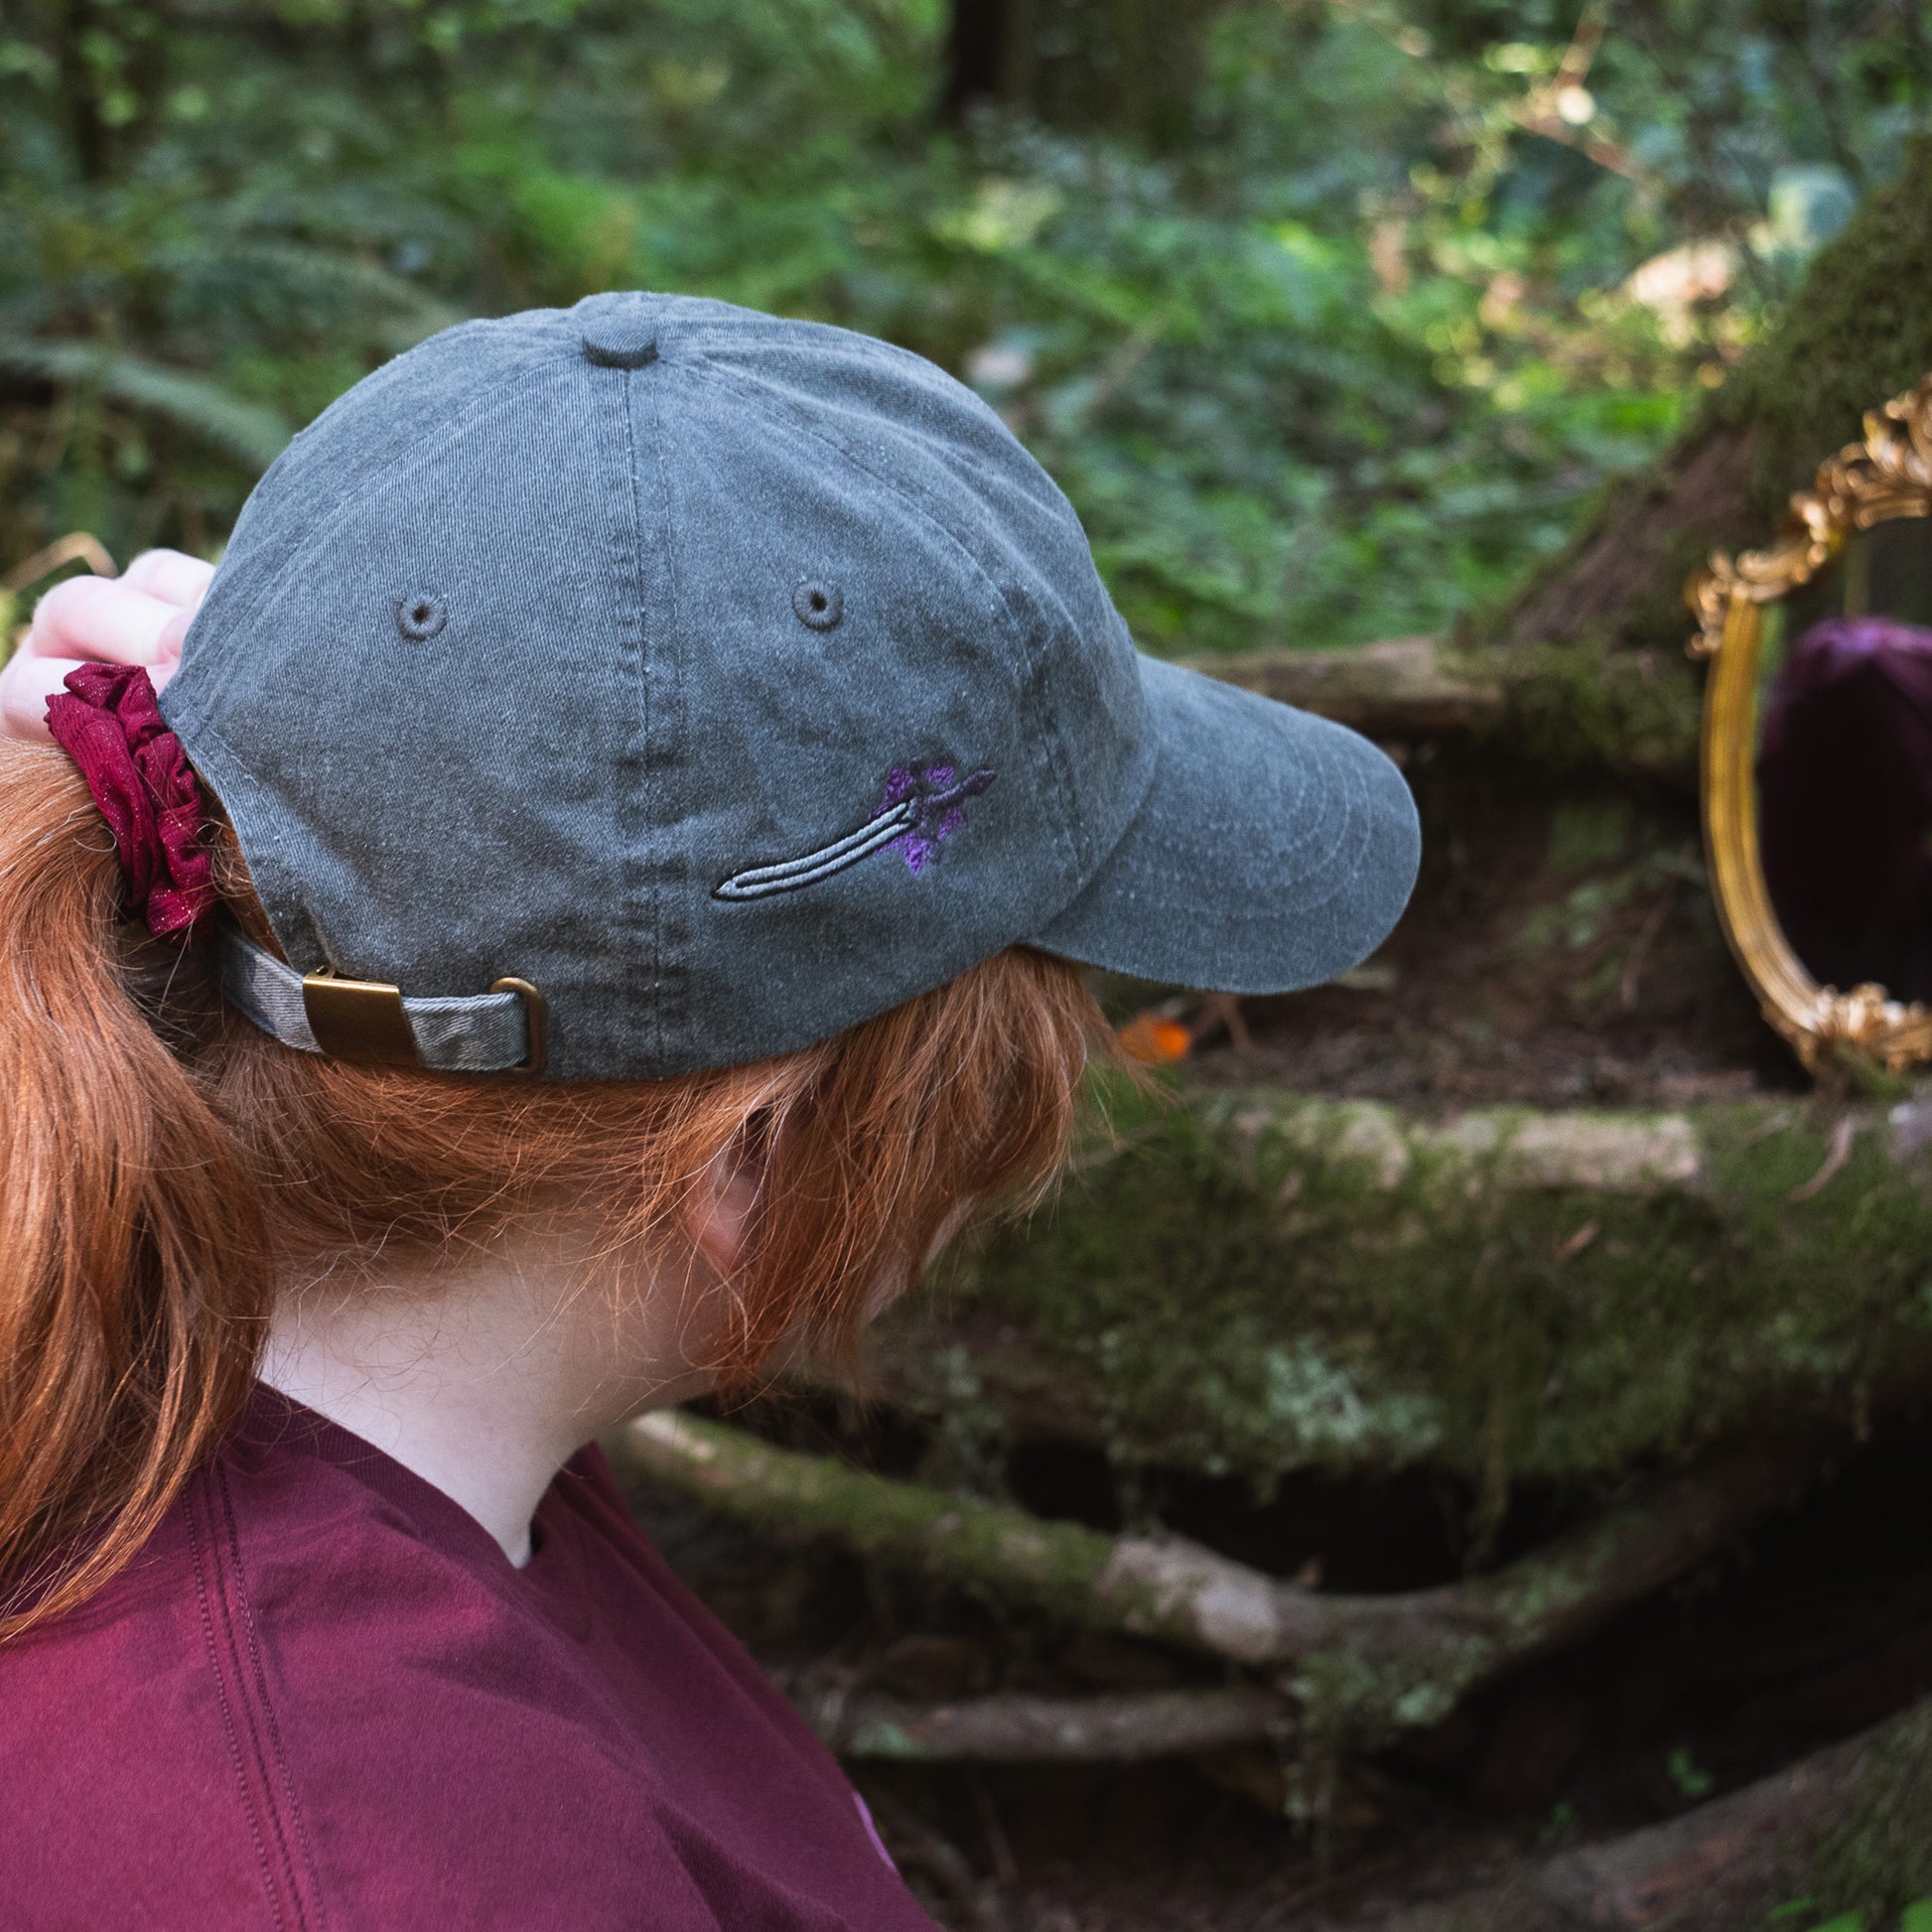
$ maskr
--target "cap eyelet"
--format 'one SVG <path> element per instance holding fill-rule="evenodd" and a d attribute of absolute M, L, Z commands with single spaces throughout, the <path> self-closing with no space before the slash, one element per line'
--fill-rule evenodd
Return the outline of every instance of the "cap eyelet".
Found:
<path fill-rule="evenodd" d="M 429 597 L 417 596 L 400 600 L 395 607 L 397 627 L 404 638 L 413 641 L 424 641 L 434 637 L 445 627 L 448 613 L 442 603 Z"/>
<path fill-rule="evenodd" d="M 795 587 L 792 598 L 793 608 L 798 620 L 809 628 L 822 631 L 830 629 L 838 624 L 843 615 L 843 596 L 838 586 L 819 580 L 803 580 Z"/>

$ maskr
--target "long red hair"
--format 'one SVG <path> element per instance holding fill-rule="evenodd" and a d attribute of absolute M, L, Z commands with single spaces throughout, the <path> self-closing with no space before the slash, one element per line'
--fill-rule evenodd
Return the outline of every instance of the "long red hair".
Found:
<path fill-rule="evenodd" d="M 1019 948 L 988 959 L 949 984 L 796 1054 L 658 1082 L 519 1083 L 347 1065 L 281 1046 L 221 1004 L 204 956 L 133 930 L 116 919 L 120 878 L 109 835 L 67 757 L 46 747 L 0 745 L 0 1635 L 74 1606 L 128 1561 L 237 1415 L 256 1371 L 278 1281 L 300 1267 L 480 1244 L 546 1206 L 576 1199 L 604 1207 L 614 1252 L 648 1239 L 677 1219 L 721 1158 L 755 1145 L 765 1165 L 759 1207 L 731 1290 L 717 1373 L 726 1390 L 747 1390 L 784 1337 L 834 1352 L 849 1346 L 880 1285 L 914 1273 L 949 1220 L 968 1203 L 1029 1198 L 1046 1183 L 1072 1130 L 1082 1064 L 1104 1030 L 1076 967 Z M 226 907 L 261 942 L 271 940 L 232 837 L 220 832 L 215 850 Z"/>

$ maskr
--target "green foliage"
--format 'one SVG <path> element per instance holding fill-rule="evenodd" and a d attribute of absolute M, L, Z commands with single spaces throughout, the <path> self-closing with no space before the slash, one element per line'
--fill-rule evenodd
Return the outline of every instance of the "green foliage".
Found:
<path fill-rule="evenodd" d="M 1599 482 L 1649 457 L 1750 345 L 1859 190 L 1890 173 L 1927 90 L 1915 9 L 1820 10 L 1795 41 L 1778 0 L 1648 0 L 1603 36 L 1552 0 L 1237 0 L 1159 22 L 1129 48 L 1103 0 L 1059 0 L 1039 11 L 1035 120 L 1016 109 L 938 126 L 946 19 L 937 0 L 24 0 L 0 28 L 0 562 L 72 525 L 94 525 L 117 551 L 159 539 L 211 549 L 276 440 L 375 363 L 450 321 L 625 285 L 683 289 L 853 325 L 906 343 L 977 384 L 1070 490 L 1122 608 L 1146 643 L 1171 650 L 1335 642 L 1446 625 L 1560 547 Z"/>
<path fill-rule="evenodd" d="M 1695 1802 L 1710 1796 L 1716 1787 L 1716 1777 L 1698 1766 L 1688 1750 L 1680 1747 L 1671 1751 L 1666 1762 L 1666 1773 L 1675 1789 L 1687 1800 Z"/>

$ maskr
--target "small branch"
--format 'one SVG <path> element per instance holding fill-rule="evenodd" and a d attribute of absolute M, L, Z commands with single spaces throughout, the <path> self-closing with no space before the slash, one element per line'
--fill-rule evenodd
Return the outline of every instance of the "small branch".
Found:
<path fill-rule="evenodd" d="M 974 1932 L 1006 1932 L 1011 1921 L 997 1885 L 978 1878 L 970 1862 L 949 1839 L 889 1791 L 871 1791 L 870 1804 L 898 1866 L 919 1868 L 937 1881 L 964 1913 Z"/>
<path fill-rule="evenodd" d="M 1648 1493 L 1492 1575 L 1428 1590 L 1387 1596 L 1323 1594 L 1269 1577 L 1179 1538 L 1118 1537 L 852 1469 L 833 1458 L 773 1449 L 741 1432 L 674 1411 L 636 1418 L 606 1443 L 621 1468 L 670 1486 L 741 1521 L 788 1538 L 829 1537 L 864 1557 L 1076 1624 L 1170 1643 L 1250 1667 L 1294 1668 L 1300 1693 L 1324 1696 L 1330 1717 L 1361 1733 L 1436 1723 L 1476 1684 L 1577 1637 L 1674 1578 L 1780 1505 L 1816 1466 L 1816 1456 L 1738 1457 L 1660 1482 Z"/>
<path fill-rule="evenodd" d="M 1009 1693 L 925 1706 L 874 1694 L 850 1694 L 839 1684 L 803 1675 L 780 1683 L 829 1746 L 847 1758 L 1026 1762 L 1129 1761 L 1226 1748 L 1284 1735 L 1294 1729 L 1294 1705 L 1281 1694 L 1256 1685 L 1063 1698 Z"/>
<path fill-rule="evenodd" d="M 1790 1202 L 1799 1204 L 1818 1195 L 1848 1163 L 1858 1128 L 1858 1120 L 1848 1113 L 1834 1127 L 1823 1163 L 1811 1177 L 1792 1188 L 1788 1196 Z"/>
<path fill-rule="evenodd" d="M 76 561 L 84 562 L 91 574 L 111 578 L 117 574 L 112 558 L 96 538 L 85 532 L 75 532 L 63 537 L 31 555 L 0 578 L 0 594 L 16 594 L 29 588 L 57 570 Z"/>

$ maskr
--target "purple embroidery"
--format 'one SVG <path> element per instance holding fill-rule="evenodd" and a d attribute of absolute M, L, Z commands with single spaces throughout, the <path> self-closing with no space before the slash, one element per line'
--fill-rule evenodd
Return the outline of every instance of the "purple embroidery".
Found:
<path fill-rule="evenodd" d="M 996 773 L 983 767 L 958 780 L 951 764 L 893 766 L 881 802 L 860 826 L 829 843 L 792 858 L 754 866 L 733 874 L 714 888 L 713 897 L 731 901 L 750 900 L 814 885 L 848 869 L 888 846 L 900 850 L 912 875 L 920 874 L 942 841 L 965 823 L 964 801 L 991 788 Z"/>
<path fill-rule="evenodd" d="M 920 874 L 940 841 L 965 824 L 964 799 L 984 793 L 994 783 L 996 772 L 983 768 L 955 782 L 953 765 L 894 766 L 889 773 L 885 792 L 874 818 L 898 806 L 910 810 L 905 830 L 888 843 L 902 853 L 910 873 Z"/>

